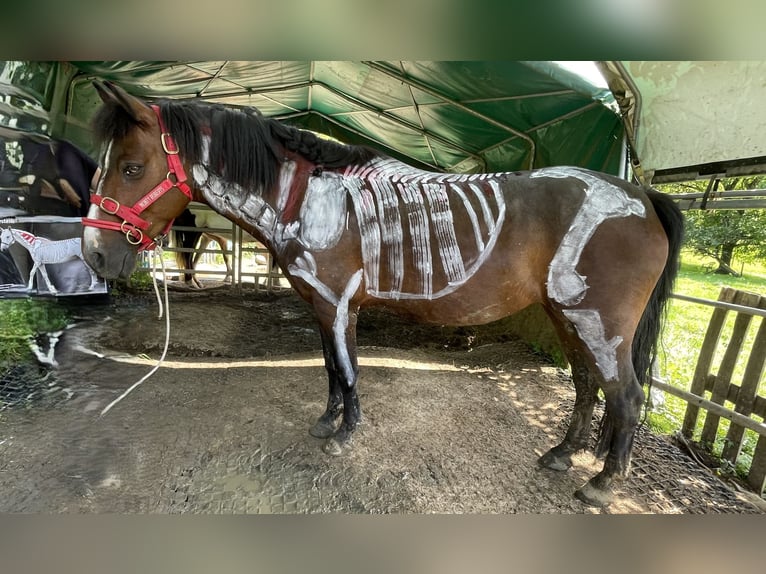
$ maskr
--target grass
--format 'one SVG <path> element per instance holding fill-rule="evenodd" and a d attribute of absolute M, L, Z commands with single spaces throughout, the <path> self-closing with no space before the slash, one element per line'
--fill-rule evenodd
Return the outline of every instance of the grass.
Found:
<path fill-rule="evenodd" d="M 689 390 L 702 343 L 713 308 L 672 298 L 668 310 L 668 318 L 662 340 L 659 359 L 661 378 L 676 387 Z M 716 275 L 709 272 L 711 261 L 684 250 L 682 254 L 682 266 L 674 291 L 677 293 L 716 301 L 722 286 L 766 295 L 766 266 L 762 262 L 745 265 L 743 277 Z M 668 434 L 680 430 L 686 408 L 686 402 L 665 393 L 665 404 L 660 411 L 649 416 L 649 425 L 657 432 Z M 752 322 L 733 376 L 732 381 L 737 384 L 741 381 L 747 358 L 761 319 L 756 317 Z M 718 348 L 713 360 L 713 373 L 717 370 L 730 335 L 735 313 L 729 313 Z M 758 436 L 748 430 L 743 449 L 741 471 L 748 466 Z M 728 421 L 722 420 L 715 443 L 711 445 L 714 454 L 720 455 L 729 426 Z M 705 412 L 701 411 L 694 437 L 698 438 Z M 762 377 L 759 395 L 766 395 L 766 382 Z"/>
<path fill-rule="evenodd" d="M 41 299 L 23 298 L 25 299 L 0 299 L 0 367 L 32 359 L 32 354 L 27 342 L 29 338 L 41 332 L 55 331 L 64 328 L 68 321 L 68 314 L 66 310 L 55 302 Z"/>
<path fill-rule="evenodd" d="M 32 338 L 41 333 L 61 330 L 67 326 L 70 316 L 65 307 L 52 300 L 25 298 L 23 299 L 0 299 L 0 422 L 2 422 L 2 411 L 5 406 L 25 403 L 45 390 L 46 386 L 45 379 L 42 375 L 30 346 Z"/>

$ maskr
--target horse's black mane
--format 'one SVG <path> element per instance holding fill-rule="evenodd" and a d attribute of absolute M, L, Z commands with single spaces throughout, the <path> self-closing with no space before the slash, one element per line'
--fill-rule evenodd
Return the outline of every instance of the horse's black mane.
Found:
<path fill-rule="evenodd" d="M 216 104 L 197 102 L 164 100 L 157 103 L 168 131 L 177 143 L 181 156 L 192 163 L 201 162 L 203 135 L 210 133 L 209 166 L 212 171 L 226 180 L 240 185 L 246 189 L 268 189 L 276 183 L 282 157 L 278 146 L 297 153 L 313 163 L 329 169 L 365 163 L 377 153 L 368 147 L 346 145 L 323 139 L 311 132 L 295 128 L 265 117 L 256 108 L 231 108 Z M 93 119 L 93 128 L 98 141 L 120 140 L 137 124 L 124 109 L 114 104 L 104 104 Z"/>

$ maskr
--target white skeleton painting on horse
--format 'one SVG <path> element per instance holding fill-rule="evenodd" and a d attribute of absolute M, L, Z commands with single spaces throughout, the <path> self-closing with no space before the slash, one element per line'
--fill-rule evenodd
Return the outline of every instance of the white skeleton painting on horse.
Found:
<path fill-rule="evenodd" d="M 38 236 L 24 230 L 8 227 L 0 230 L 0 250 L 7 251 L 13 244 L 17 244 L 26 249 L 31 257 L 33 264 L 26 287 L 26 291 L 32 291 L 35 278 L 38 270 L 43 278 L 49 293 L 58 295 L 59 291 L 49 277 L 46 265 L 64 263 L 79 260 L 88 272 L 90 279 L 89 292 L 97 289 L 100 281 L 98 277 L 84 260 L 81 247 L 81 241 L 79 237 L 59 240 L 52 240 Z"/>

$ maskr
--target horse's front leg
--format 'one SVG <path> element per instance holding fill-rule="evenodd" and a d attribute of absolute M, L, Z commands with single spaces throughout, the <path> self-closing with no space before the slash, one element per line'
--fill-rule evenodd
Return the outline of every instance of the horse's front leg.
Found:
<path fill-rule="evenodd" d="M 328 438 L 335 434 L 337 419 L 341 416 L 343 409 L 343 396 L 338 375 L 335 359 L 335 345 L 333 340 L 332 329 L 322 326 L 320 330 L 322 341 L 325 366 L 327 371 L 329 383 L 329 391 L 326 409 L 309 431 L 312 436 L 319 438 Z"/>
<path fill-rule="evenodd" d="M 326 453 L 336 455 L 341 454 L 344 446 L 348 444 L 361 418 L 361 413 L 356 388 L 358 369 L 356 342 L 356 329 L 359 304 L 352 301 L 361 285 L 363 273 L 361 269 L 351 276 L 340 295 L 327 286 L 317 275 L 317 266 L 312 255 L 308 253 L 298 258 L 286 268 L 290 274 L 306 283 L 313 291 L 311 299 L 320 327 L 324 349 L 325 363 L 328 372 L 330 392 L 326 411 L 312 428 L 312 434 L 322 437 L 327 436 L 327 441 L 324 447 Z M 337 415 L 340 402 L 339 397 L 343 400 L 343 417 L 340 427 L 329 437 Z"/>
<path fill-rule="evenodd" d="M 324 348 L 325 361 L 329 382 L 329 394 L 326 410 L 311 430 L 311 435 L 327 438 L 323 449 L 327 454 L 340 455 L 351 440 L 353 434 L 361 419 L 361 411 L 356 386 L 358 375 L 358 364 L 356 344 L 356 328 L 358 309 L 339 308 L 332 326 L 320 321 Z M 335 423 L 341 411 L 342 404 L 342 420 L 340 426 L 335 431 Z"/>
<path fill-rule="evenodd" d="M 32 291 L 33 285 L 35 279 L 36 273 L 41 264 L 35 261 L 32 268 L 29 273 L 29 278 L 27 286 L 27 291 Z"/>
<path fill-rule="evenodd" d="M 47 286 L 48 290 L 51 294 L 55 294 L 59 292 L 58 291 L 51 281 L 47 273 L 47 270 L 45 264 L 40 264 L 39 269 Z"/>

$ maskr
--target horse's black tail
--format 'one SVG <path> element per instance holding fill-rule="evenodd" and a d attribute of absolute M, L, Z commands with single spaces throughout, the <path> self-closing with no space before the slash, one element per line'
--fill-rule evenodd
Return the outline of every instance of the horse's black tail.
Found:
<path fill-rule="evenodd" d="M 647 194 L 667 235 L 669 247 L 665 267 L 653 291 L 637 328 L 632 347 L 633 367 L 640 384 L 645 385 L 651 381 L 651 368 L 656 355 L 660 332 L 666 313 L 666 304 L 672 292 L 673 285 L 679 270 L 680 262 L 679 255 L 684 236 L 684 219 L 682 213 L 674 201 L 666 195 L 654 190 L 647 190 Z"/>

